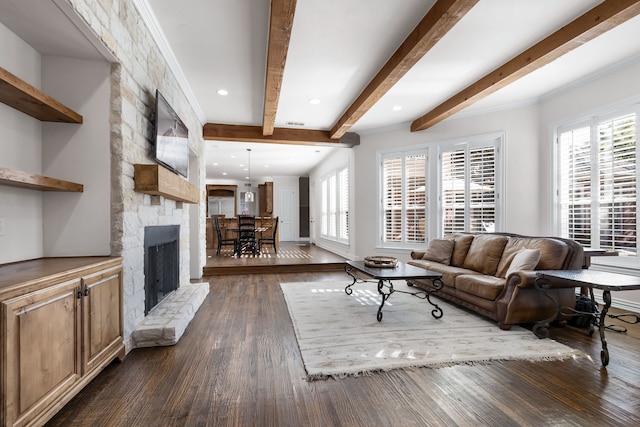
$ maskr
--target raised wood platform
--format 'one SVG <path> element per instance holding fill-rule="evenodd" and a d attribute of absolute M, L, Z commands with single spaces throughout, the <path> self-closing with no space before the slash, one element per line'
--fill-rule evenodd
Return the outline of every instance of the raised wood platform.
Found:
<path fill-rule="evenodd" d="M 216 255 L 216 249 L 207 249 L 207 262 L 203 270 L 203 276 L 213 276 L 243 274 L 284 273 L 311 272 L 343 271 L 346 259 L 314 245 L 294 242 L 280 242 L 277 253 L 274 252 L 272 247 L 263 247 L 263 254 L 255 257 L 250 255 L 239 258 L 233 257 L 233 250 L 229 247 L 224 247 L 220 255 Z"/>

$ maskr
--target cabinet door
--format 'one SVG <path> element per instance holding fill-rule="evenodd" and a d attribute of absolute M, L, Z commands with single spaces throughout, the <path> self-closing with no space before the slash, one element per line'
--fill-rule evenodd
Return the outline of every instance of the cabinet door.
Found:
<path fill-rule="evenodd" d="M 81 282 L 79 278 L 2 302 L 5 316 L 6 345 L 4 358 L 6 365 L 2 367 L 5 374 L 6 408 L 5 420 L 7 425 L 24 425 L 71 388 L 81 378 L 80 353 L 80 318 L 81 300 L 77 297 Z"/>
<path fill-rule="evenodd" d="M 83 348 L 82 352 L 83 370 L 83 375 L 98 367 L 108 359 L 113 359 L 113 355 L 121 349 L 123 338 L 123 316 L 121 311 L 122 303 L 122 268 L 118 267 L 102 271 L 82 278 L 83 330 Z"/>

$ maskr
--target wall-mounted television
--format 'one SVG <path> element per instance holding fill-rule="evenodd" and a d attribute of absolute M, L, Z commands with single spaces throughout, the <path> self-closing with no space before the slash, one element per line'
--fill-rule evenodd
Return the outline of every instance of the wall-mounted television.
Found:
<path fill-rule="evenodd" d="M 174 172 L 188 178 L 189 149 L 188 146 L 188 129 L 170 105 L 158 90 L 156 90 L 155 127 L 154 144 L 153 151 L 156 161 Z"/>

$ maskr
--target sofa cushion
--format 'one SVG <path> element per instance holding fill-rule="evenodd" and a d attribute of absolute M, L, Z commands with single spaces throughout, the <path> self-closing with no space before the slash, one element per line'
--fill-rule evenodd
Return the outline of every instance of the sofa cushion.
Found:
<path fill-rule="evenodd" d="M 449 266 L 454 246 L 454 241 L 447 239 L 432 239 L 422 257 L 423 260 L 427 260 L 441 263 Z"/>
<path fill-rule="evenodd" d="M 506 277 L 506 272 L 513 259 L 520 249 L 524 248 L 533 249 L 539 249 L 541 254 L 540 259 L 536 268 L 540 270 L 553 269 L 561 269 L 570 250 L 568 245 L 563 241 L 545 237 L 528 237 L 512 236 L 506 245 L 496 273 L 496 277 Z"/>
<path fill-rule="evenodd" d="M 474 235 L 458 234 L 450 234 L 445 236 L 445 239 L 450 239 L 454 241 L 454 245 L 450 265 L 458 267 L 462 267 L 467 254 L 472 242 L 474 239 Z"/>
<path fill-rule="evenodd" d="M 489 300 L 495 300 L 503 290 L 506 280 L 502 278 L 498 278 L 494 276 L 482 275 L 461 275 L 456 277 L 455 282 L 456 291 L 458 291 L 477 296 L 478 297 Z"/>
<path fill-rule="evenodd" d="M 454 287 L 456 277 L 464 274 L 468 275 L 481 274 L 470 270 L 453 266 L 449 266 L 432 261 L 422 260 L 414 260 L 407 262 L 407 264 L 423 268 L 430 271 L 442 274 L 442 278 L 441 279 L 444 285 L 450 287 Z"/>
<path fill-rule="evenodd" d="M 477 234 L 473 240 L 464 261 L 463 267 L 472 270 L 485 274 L 493 276 L 496 272 L 500 260 L 501 260 L 504 249 L 509 239 L 508 236 L 488 234 Z"/>
<path fill-rule="evenodd" d="M 539 249 L 528 249 L 524 248 L 520 249 L 514 257 L 505 275 L 506 278 L 512 273 L 517 271 L 528 270 L 534 270 L 538 263 L 539 262 L 541 253 Z"/>

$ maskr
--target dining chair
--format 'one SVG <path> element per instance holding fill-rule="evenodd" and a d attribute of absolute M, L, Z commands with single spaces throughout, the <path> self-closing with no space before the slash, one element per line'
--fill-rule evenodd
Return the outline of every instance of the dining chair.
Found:
<path fill-rule="evenodd" d="M 261 251 L 262 247 L 262 244 L 271 244 L 273 247 L 275 253 L 277 253 L 276 241 L 277 237 L 277 230 L 278 226 L 279 218 L 280 217 L 276 216 L 273 221 L 273 225 L 271 229 L 272 233 L 270 237 L 262 237 L 258 239 L 258 251 Z"/>
<path fill-rule="evenodd" d="M 216 255 L 220 254 L 222 246 L 234 246 L 234 256 L 237 251 L 237 240 L 234 238 L 223 238 L 223 236 L 218 216 L 214 216 L 215 227 L 216 231 L 217 239 L 217 248 Z"/>
<path fill-rule="evenodd" d="M 259 253 L 256 237 L 255 226 L 255 217 L 247 215 L 239 215 L 238 218 L 237 252 L 240 255 L 245 252 L 249 252 L 255 255 Z"/>

